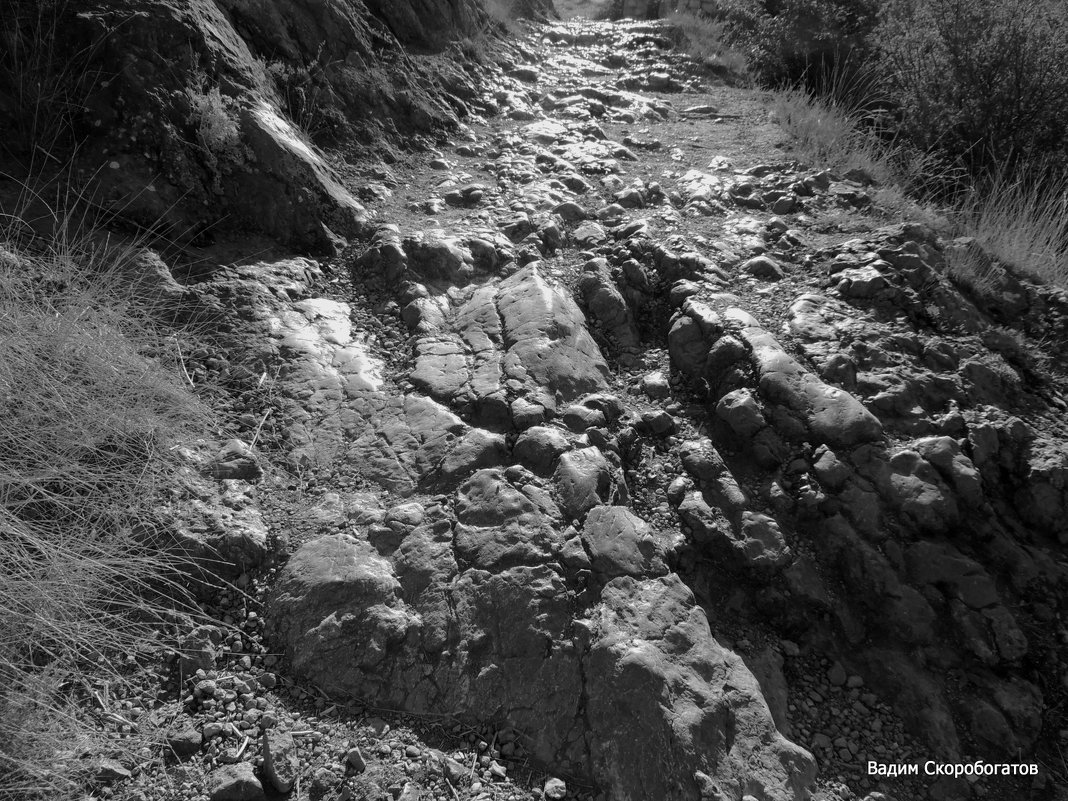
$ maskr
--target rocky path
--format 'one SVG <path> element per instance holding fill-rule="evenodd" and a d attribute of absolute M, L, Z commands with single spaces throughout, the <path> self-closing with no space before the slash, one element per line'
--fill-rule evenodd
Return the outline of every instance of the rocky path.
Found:
<path fill-rule="evenodd" d="M 871 179 L 793 162 L 760 94 L 730 87 L 674 49 L 662 24 L 571 22 L 535 27 L 488 72 L 469 127 L 433 151 L 347 177 L 373 218 L 370 234 L 327 265 L 300 258 L 236 263 L 194 287 L 202 304 L 230 322 L 215 353 L 194 354 L 192 371 L 223 378 L 243 437 L 218 462 L 212 521 L 241 589 L 217 600 L 243 633 L 185 632 L 199 657 L 185 665 L 183 731 L 173 750 L 195 755 L 168 773 L 187 797 L 254 798 L 292 783 L 311 798 L 582 798 L 726 801 L 862 798 L 1048 797 L 1063 767 L 1053 763 L 1064 722 L 1063 604 L 1068 478 L 1064 345 L 1068 331 L 1068 298 L 997 272 L 997 304 L 964 295 L 946 276 L 946 249 L 974 247 L 884 215 Z M 887 779 L 868 775 L 867 765 L 978 760 L 1043 764 L 1039 777 Z M 138 792 L 156 798 L 165 783 L 144 782 Z"/>

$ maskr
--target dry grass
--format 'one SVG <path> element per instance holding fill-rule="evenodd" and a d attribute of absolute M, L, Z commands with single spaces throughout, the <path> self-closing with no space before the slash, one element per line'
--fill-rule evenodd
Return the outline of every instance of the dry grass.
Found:
<path fill-rule="evenodd" d="M 0 131 L 0 151 L 33 168 L 45 162 L 61 162 L 73 145 L 73 121 L 84 111 L 83 101 L 103 78 L 89 66 L 103 40 L 72 50 L 61 35 L 69 8 L 68 0 L 6 0 L 0 8 L 0 100 L 9 104 Z"/>
<path fill-rule="evenodd" d="M 788 89 L 772 93 L 772 113 L 785 130 L 794 138 L 796 148 L 808 161 L 841 172 L 860 169 L 880 184 L 892 181 L 896 176 L 893 149 L 886 144 L 874 130 L 862 130 L 860 113 L 823 100 L 804 90 Z"/>
<path fill-rule="evenodd" d="M 953 223 L 952 233 L 973 238 L 980 249 L 955 249 L 949 270 L 959 279 L 979 292 L 998 283 L 999 262 L 1034 280 L 1068 286 L 1068 178 L 1050 179 L 1055 170 L 1043 165 L 1013 172 L 1014 177 L 1003 174 L 986 183 L 977 183 L 955 199 L 948 213 Z M 784 128 L 794 138 L 796 149 L 807 161 L 843 173 L 858 169 L 879 184 L 879 204 L 910 218 L 923 221 L 938 229 L 946 225 L 941 213 L 911 197 L 920 188 L 960 185 L 962 176 L 939 167 L 935 159 L 882 138 L 875 127 L 865 126 L 864 114 L 797 89 L 773 93 L 772 111 Z"/>
<path fill-rule="evenodd" d="M 1002 173 L 991 181 L 972 190 L 960 205 L 958 215 L 960 234 L 973 238 L 987 255 L 1033 280 L 1068 286 L 1068 179 L 1034 178 L 1030 173 L 1013 179 Z M 966 251 L 959 251 L 962 257 L 950 266 L 957 275 L 970 276 L 972 283 L 982 287 L 990 282 L 992 266 L 985 259 L 969 257 Z"/>
<path fill-rule="evenodd" d="M 680 39 L 679 44 L 682 49 L 702 62 L 713 71 L 738 79 L 747 78 L 745 54 L 728 43 L 727 22 L 685 12 L 674 12 L 666 18 Z"/>
<path fill-rule="evenodd" d="M 93 717 L 85 704 L 91 681 L 120 682 L 130 663 L 157 645 L 158 622 L 183 601 L 180 557 L 170 552 L 158 510 L 162 490 L 172 484 L 181 467 L 175 446 L 206 431 L 211 417 L 186 384 L 172 340 L 157 331 L 120 282 L 128 262 L 138 254 L 136 245 L 119 248 L 81 233 L 73 217 L 58 218 L 51 241 L 30 240 L 16 217 L 0 228 L 0 798 L 77 797 L 94 768 L 87 755 L 118 755 L 142 743 L 136 736 L 105 735 L 99 705 Z"/>

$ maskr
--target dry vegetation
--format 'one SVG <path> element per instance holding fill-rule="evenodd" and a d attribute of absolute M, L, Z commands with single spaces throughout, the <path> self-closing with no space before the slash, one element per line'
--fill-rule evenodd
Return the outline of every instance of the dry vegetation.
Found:
<path fill-rule="evenodd" d="M 752 78 L 773 90 L 771 111 L 794 138 L 797 152 L 808 161 L 843 173 L 858 170 L 881 184 L 883 197 L 896 196 L 893 206 L 915 212 L 920 208 L 909 196 L 950 215 L 959 235 L 971 236 L 999 261 L 1034 279 L 1068 285 L 1068 139 L 1068 93 L 1064 71 L 1054 67 L 1068 58 L 1068 6 L 1046 0 L 983 0 L 973 3 L 946 0 L 924 3 L 901 0 L 853 3 L 842 0 L 721 0 L 718 12 L 702 20 L 674 15 L 691 52 L 702 59 L 719 52 L 745 52 Z M 959 271 L 979 268 L 964 264 Z"/>
<path fill-rule="evenodd" d="M 166 522 L 157 514 L 164 490 L 174 487 L 183 465 L 176 446 L 209 431 L 211 416 L 185 381 L 174 339 L 159 333 L 128 291 L 124 267 L 139 254 L 136 246 L 116 247 L 82 233 L 73 217 L 56 217 L 50 238 L 28 237 L 18 218 L 8 217 L 0 232 L 0 688 L 0 798 L 73 797 L 98 768 L 87 756 L 113 755 L 145 745 L 152 731 L 105 734 L 107 687 L 120 683 L 130 666 L 158 648 L 159 623 L 176 609 L 191 608 L 181 583 L 183 559 L 168 540 Z"/>

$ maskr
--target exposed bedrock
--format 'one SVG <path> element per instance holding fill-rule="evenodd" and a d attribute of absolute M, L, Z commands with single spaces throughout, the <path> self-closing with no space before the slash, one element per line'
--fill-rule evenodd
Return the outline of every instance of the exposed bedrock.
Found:
<path fill-rule="evenodd" d="M 120 216 L 183 237 L 230 229 L 263 232 L 290 246 L 322 253 L 336 247 L 337 236 L 348 237 L 359 232 L 365 209 L 338 177 L 336 148 L 391 142 L 454 125 L 476 93 L 470 76 L 455 61 L 415 56 L 441 50 L 450 42 L 483 29 L 489 21 L 476 0 L 409 0 L 365 3 L 361 0 L 134 0 L 118 4 L 109 0 L 79 0 L 61 5 L 56 26 L 79 71 L 99 77 L 87 86 L 74 122 L 81 144 L 75 160 L 94 178 L 96 198 Z"/>
<path fill-rule="evenodd" d="M 318 439 L 333 438 L 342 459 L 360 464 L 362 476 L 414 498 L 345 533 L 315 539 L 297 551 L 280 575 L 268 616 L 270 628 L 298 671 L 328 691 L 368 699 L 416 712 L 445 712 L 514 726 L 534 759 L 594 780 L 614 798 L 802 799 L 815 774 L 811 756 L 779 734 L 758 684 L 740 659 L 714 641 L 705 614 L 673 568 L 685 537 L 646 522 L 631 509 L 617 437 L 626 426 L 627 403 L 609 391 L 612 377 L 578 304 L 534 262 L 520 269 L 505 256 L 476 263 L 470 243 L 401 239 L 385 231 L 355 267 L 358 279 L 374 281 L 381 271 L 395 270 L 402 317 L 412 336 L 408 394 L 398 395 L 379 380 L 376 365 L 339 321 L 330 325 L 329 308 L 298 304 L 299 317 L 261 307 L 267 329 L 290 351 L 313 393 L 292 392 L 311 420 L 341 416 L 341 428 L 316 427 Z M 405 471 L 376 468 L 386 446 Z M 750 533 L 756 521 L 739 507 L 737 524 Z"/>
<path fill-rule="evenodd" d="M 284 569 L 271 610 L 272 626 L 298 670 L 329 691 L 376 699 L 411 711 L 460 713 L 477 719 L 504 721 L 526 735 L 524 742 L 533 758 L 595 779 L 614 799 L 691 798 L 740 798 L 743 792 L 767 799 L 801 799 L 815 772 L 811 756 L 778 733 L 757 683 L 738 657 L 717 644 L 689 589 L 666 566 L 674 543 L 661 541 L 624 507 L 596 506 L 579 533 L 567 527 L 549 496 L 511 470 L 480 471 L 455 492 L 456 521 L 434 508 L 385 555 L 360 536 L 331 535 L 303 546 Z"/>
<path fill-rule="evenodd" d="M 536 45 L 555 55 L 566 86 L 526 63 L 511 64 L 492 94 L 510 123 L 490 138 L 474 132 L 435 165 L 433 198 L 415 207 L 448 222 L 412 230 L 403 211 L 333 265 L 340 292 L 314 297 L 329 281 L 307 260 L 228 268 L 203 286 L 253 334 L 249 352 L 279 375 L 277 423 L 290 464 L 340 481 L 331 525 L 319 526 L 282 569 L 266 616 L 270 635 L 298 672 L 330 692 L 408 711 L 452 714 L 513 729 L 531 759 L 594 782 L 611 799 L 804 800 L 816 765 L 855 775 L 864 758 L 1009 759 L 1034 752 L 1055 732 L 1063 669 L 1060 617 L 1068 575 L 1058 552 L 1068 540 L 1063 398 L 997 316 L 947 274 L 946 254 L 969 243 L 945 243 L 920 225 L 895 226 L 814 249 L 795 210 L 851 212 L 872 203 L 862 181 L 780 163 L 739 170 L 717 155 L 705 169 L 678 169 L 663 185 L 625 172 L 659 151 L 651 142 L 612 143 L 595 116 L 655 126 L 685 113 L 629 89 L 649 85 L 647 74 L 629 75 L 614 87 L 590 85 L 591 64 L 662 56 L 653 27 L 627 27 L 629 39 L 585 23 L 549 27 Z M 1009 281 L 1020 332 L 1063 339 L 1068 298 Z M 590 59 L 573 65 L 575 47 Z"/>

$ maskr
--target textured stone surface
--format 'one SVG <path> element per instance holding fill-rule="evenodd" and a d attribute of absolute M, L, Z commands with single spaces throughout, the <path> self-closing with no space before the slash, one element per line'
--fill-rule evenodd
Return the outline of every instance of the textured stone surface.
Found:
<path fill-rule="evenodd" d="M 231 266 L 183 291 L 243 328 L 255 382 L 266 368 L 274 376 L 270 443 L 302 496 L 299 511 L 276 527 L 301 545 L 278 578 L 266 615 L 272 651 L 284 651 L 291 669 L 337 695 L 401 710 L 460 715 L 494 731 L 511 730 L 510 754 L 615 798 L 803 800 L 811 788 L 811 747 L 825 776 L 864 794 L 855 780 L 865 758 L 1016 758 L 1004 749 L 1043 751 L 1064 663 L 1056 630 L 1067 576 L 1056 555 L 1065 538 L 1062 374 L 1031 356 L 1041 335 L 1060 343 L 1068 298 L 1016 281 L 1011 322 L 947 277 L 945 244 L 921 225 L 905 224 L 874 230 L 857 208 L 880 201 L 867 178 L 781 161 L 762 106 L 741 90 L 708 95 L 705 69 L 669 52 L 671 40 L 659 24 L 575 22 L 538 27 L 468 102 L 500 113 L 404 163 L 369 167 L 395 194 L 364 189 L 384 224 L 342 258 L 346 276 L 295 259 Z M 504 748 L 476 771 L 481 781 L 502 781 L 511 764 Z M 853 223 L 850 240 L 811 227 L 826 212 Z M 254 490 L 270 493 L 277 482 L 266 468 Z"/>

